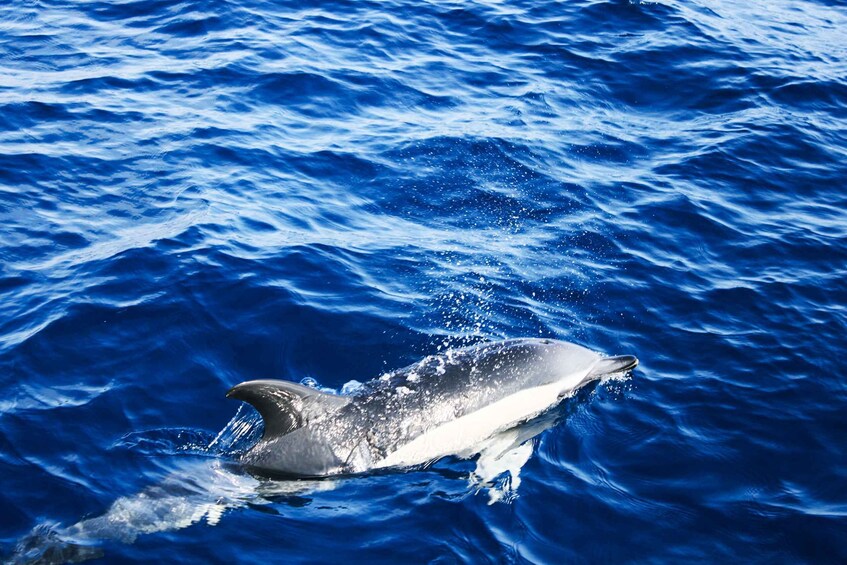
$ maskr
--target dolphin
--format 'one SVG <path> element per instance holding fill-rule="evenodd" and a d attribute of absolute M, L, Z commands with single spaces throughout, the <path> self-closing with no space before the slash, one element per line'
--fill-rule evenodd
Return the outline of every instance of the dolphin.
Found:
<path fill-rule="evenodd" d="M 471 457 L 493 436 L 538 417 L 586 384 L 609 375 L 622 374 L 636 367 L 638 360 L 632 355 L 606 357 L 577 344 L 549 339 L 519 338 L 476 345 L 429 356 L 414 364 L 369 381 L 349 395 L 338 395 L 283 380 L 257 380 L 240 383 L 227 391 L 227 397 L 245 401 L 257 410 L 264 421 L 264 434 L 256 444 L 241 456 L 241 462 L 250 472 L 269 477 L 314 478 L 362 473 L 373 470 L 425 466 L 445 456 Z"/>

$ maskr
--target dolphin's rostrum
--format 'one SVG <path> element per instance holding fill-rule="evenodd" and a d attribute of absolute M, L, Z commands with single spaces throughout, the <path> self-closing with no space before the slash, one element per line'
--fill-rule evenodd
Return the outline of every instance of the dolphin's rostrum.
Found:
<path fill-rule="evenodd" d="M 588 382 L 633 369 L 639 361 L 633 356 L 604 357 L 582 346 L 557 340 L 524 338 L 482 344 L 427 357 L 415 364 L 370 381 L 352 395 L 336 395 L 291 382 L 275 380 L 246 381 L 232 388 L 226 396 L 250 403 L 263 416 L 265 430 L 262 439 L 243 456 L 242 463 L 259 474 L 313 477 L 359 473 L 373 469 L 422 465 L 449 454 L 465 457 L 478 453 L 480 444 L 493 435 L 535 418 Z"/>

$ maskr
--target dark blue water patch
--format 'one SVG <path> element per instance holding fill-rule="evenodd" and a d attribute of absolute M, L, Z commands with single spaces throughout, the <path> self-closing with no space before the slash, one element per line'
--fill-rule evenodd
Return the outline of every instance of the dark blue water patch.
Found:
<path fill-rule="evenodd" d="M 141 17 L 151 17 L 155 19 L 160 19 L 164 13 L 166 17 L 179 9 L 179 7 L 174 8 L 172 4 L 164 1 L 145 2 L 137 1 L 135 2 L 128 2 L 118 6 L 107 3 L 97 2 L 90 3 L 86 12 L 91 17 L 104 20 L 132 20 Z"/>
<path fill-rule="evenodd" d="M 157 32 L 170 35 L 187 37 L 204 36 L 212 32 L 219 30 L 227 29 L 228 25 L 219 17 L 211 16 L 198 19 L 189 19 L 184 17 L 179 20 L 156 29 Z"/>
<path fill-rule="evenodd" d="M 525 162 L 533 157 L 522 148 L 505 140 L 485 140 L 461 138 L 432 138 L 391 153 L 412 167 L 409 171 L 398 171 L 397 189 L 390 192 L 369 190 L 378 202 L 399 214 L 412 214 L 415 219 L 429 218 L 431 222 L 455 222 L 462 226 L 480 228 L 489 223 L 501 228 L 518 227 L 524 222 L 542 222 L 558 215 L 576 214 L 583 209 L 583 191 L 577 186 L 569 185 L 538 170 L 539 163 Z M 445 209 L 463 210 L 462 215 L 438 214 Z M 445 162 L 450 170 L 447 174 L 431 164 Z M 474 163 L 473 169 L 468 170 L 458 165 L 470 161 Z M 525 198 L 527 191 L 534 195 L 533 199 Z"/>
<path fill-rule="evenodd" d="M 131 79 L 115 76 L 100 76 L 82 79 L 67 83 L 63 89 L 69 94 L 80 94 L 86 92 L 132 90 L 141 90 L 143 91 L 152 90 L 156 87 L 156 83 L 149 79 L 141 79 L 135 78 Z"/>
<path fill-rule="evenodd" d="M 847 90 L 844 85 L 834 80 L 815 81 L 809 80 L 804 77 L 782 78 L 777 82 L 772 79 L 768 81 L 768 77 L 762 77 L 762 88 L 771 90 L 770 98 L 781 105 L 800 108 L 810 111 L 821 111 L 831 113 L 834 117 L 843 116 L 847 110 Z"/>

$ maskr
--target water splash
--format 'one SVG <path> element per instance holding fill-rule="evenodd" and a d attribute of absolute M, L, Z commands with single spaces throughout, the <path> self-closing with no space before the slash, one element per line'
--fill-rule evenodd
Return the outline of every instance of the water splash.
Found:
<path fill-rule="evenodd" d="M 233 457 L 241 454 L 260 439 L 263 427 L 261 416 L 249 406 L 241 404 L 234 416 L 205 448 L 206 453 L 224 456 Z"/>

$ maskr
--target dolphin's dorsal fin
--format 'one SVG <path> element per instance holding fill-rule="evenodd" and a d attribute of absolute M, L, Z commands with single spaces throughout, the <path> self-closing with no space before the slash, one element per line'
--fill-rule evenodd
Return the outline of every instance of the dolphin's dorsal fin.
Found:
<path fill-rule="evenodd" d="M 264 431 L 263 440 L 289 433 L 301 427 L 307 422 L 329 412 L 337 410 L 350 402 L 350 398 L 323 392 L 313 388 L 287 381 L 275 380 L 253 380 L 236 385 L 227 392 L 227 397 L 244 401 L 252 405 L 260 414 L 264 422 Z"/>

